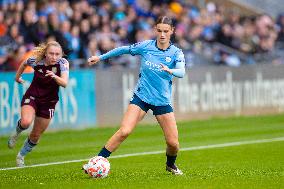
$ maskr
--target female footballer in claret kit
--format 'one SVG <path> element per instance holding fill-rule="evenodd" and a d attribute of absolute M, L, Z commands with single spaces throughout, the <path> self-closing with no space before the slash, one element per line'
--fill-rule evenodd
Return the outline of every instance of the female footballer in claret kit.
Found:
<path fill-rule="evenodd" d="M 34 121 L 33 127 L 31 132 L 23 145 L 16 158 L 16 162 L 17 166 L 21 167 L 25 166 L 24 161 L 24 157 L 37 145 L 42 134 L 47 128 L 54 114 L 56 104 L 59 99 L 58 94 L 60 86 L 66 87 L 68 83 L 69 71 L 69 62 L 64 58 L 62 58 L 63 54 L 63 50 L 59 43 L 55 41 L 52 41 L 34 48 L 32 57 L 22 63 L 17 71 L 15 81 L 22 84 L 25 81 L 20 77 L 27 65 L 32 66 L 34 70 L 34 76 L 31 84 L 22 98 L 21 107 L 21 117 L 18 121 L 15 131 L 11 135 L 8 141 L 8 147 L 13 149 L 21 132 L 29 128 L 33 121 Z"/>

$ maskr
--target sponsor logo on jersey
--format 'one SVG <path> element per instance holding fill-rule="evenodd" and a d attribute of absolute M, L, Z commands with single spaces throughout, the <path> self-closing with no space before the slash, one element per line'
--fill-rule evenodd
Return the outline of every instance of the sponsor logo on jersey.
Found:
<path fill-rule="evenodd" d="M 145 61 L 145 65 L 148 66 L 149 69 L 152 70 L 162 72 L 161 67 L 161 65 L 159 64 L 153 63 L 149 61 Z"/>

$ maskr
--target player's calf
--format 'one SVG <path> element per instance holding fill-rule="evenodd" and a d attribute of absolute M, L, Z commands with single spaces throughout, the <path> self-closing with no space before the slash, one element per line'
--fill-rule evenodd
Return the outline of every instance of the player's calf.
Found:
<path fill-rule="evenodd" d="M 8 146 L 10 149 L 14 148 L 19 137 L 21 132 L 25 130 L 27 128 L 23 128 L 21 125 L 21 118 L 17 123 L 16 129 L 13 131 L 8 140 Z"/>

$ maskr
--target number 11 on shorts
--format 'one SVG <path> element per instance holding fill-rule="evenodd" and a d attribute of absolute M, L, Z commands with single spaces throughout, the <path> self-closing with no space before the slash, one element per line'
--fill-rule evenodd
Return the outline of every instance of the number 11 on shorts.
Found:
<path fill-rule="evenodd" d="M 56 109 L 49 109 L 50 119 L 54 116 L 54 110 Z"/>

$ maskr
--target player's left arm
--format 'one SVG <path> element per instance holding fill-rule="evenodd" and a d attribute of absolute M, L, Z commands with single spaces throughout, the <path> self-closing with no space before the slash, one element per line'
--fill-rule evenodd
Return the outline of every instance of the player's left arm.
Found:
<path fill-rule="evenodd" d="M 175 68 L 171 69 L 169 69 L 166 65 L 162 64 L 161 65 L 161 69 L 176 77 L 181 78 L 183 78 L 185 74 L 185 62 L 184 53 L 183 55 L 182 51 L 179 51 L 177 55 L 176 63 Z"/>
<path fill-rule="evenodd" d="M 69 78 L 69 62 L 65 59 L 63 58 L 59 60 L 60 67 L 61 73 L 61 74 L 62 75 L 58 76 L 54 73 L 51 71 L 47 70 L 47 74 L 44 76 L 48 76 L 54 79 L 58 85 L 63 87 L 65 88 L 67 86 Z"/>

